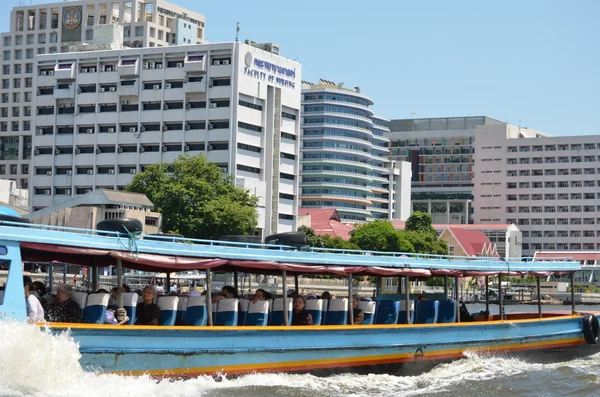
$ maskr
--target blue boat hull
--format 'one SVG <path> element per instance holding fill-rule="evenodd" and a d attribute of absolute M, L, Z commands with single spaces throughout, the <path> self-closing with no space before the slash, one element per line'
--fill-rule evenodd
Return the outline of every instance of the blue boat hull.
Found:
<path fill-rule="evenodd" d="M 374 372 L 381 370 L 410 374 L 423 371 L 441 362 L 463 358 L 469 351 L 481 354 L 531 354 L 550 359 L 561 359 L 566 351 L 576 355 L 597 353 L 597 345 L 587 345 L 582 332 L 583 318 L 575 315 L 543 319 L 486 322 L 455 324 L 307 327 L 126 327 L 80 324 L 52 324 L 52 332 L 61 332 L 70 326 L 73 339 L 80 344 L 81 364 L 87 370 L 135 375 L 148 374 L 155 376 L 188 376 L 261 372 L 308 372 L 318 374 L 344 371 L 359 372 L 363 370 Z"/>

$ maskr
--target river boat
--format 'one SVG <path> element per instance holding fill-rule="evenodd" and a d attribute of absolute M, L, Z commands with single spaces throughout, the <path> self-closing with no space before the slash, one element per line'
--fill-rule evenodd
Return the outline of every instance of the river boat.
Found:
<path fill-rule="evenodd" d="M 107 325 L 102 323 L 108 297 L 88 296 L 85 318 L 96 318 L 95 323 L 39 323 L 40 329 L 55 333 L 68 332 L 79 345 L 82 368 L 92 371 L 133 375 L 148 374 L 155 377 L 186 377 L 204 375 L 234 375 L 257 372 L 295 372 L 321 374 L 337 372 L 382 372 L 405 374 L 423 372 L 440 363 L 462 358 L 470 354 L 517 354 L 537 358 L 561 360 L 598 352 L 598 320 L 594 314 L 571 312 L 518 313 L 479 316 L 480 321 L 462 322 L 457 297 L 420 302 L 406 292 L 394 297 L 381 296 L 365 307 L 365 324 L 352 326 L 351 299 L 333 299 L 314 313 L 328 318 L 315 326 L 289 326 L 292 312 L 282 309 L 291 306 L 285 294 L 267 311 L 264 303 L 255 313 L 234 299 L 221 308 L 222 300 L 213 308 L 210 285 L 212 272 L 237 272 L 279 275 L 284 291 L 291 276 L 302 274 L 327 274 L 348 277 L 348 296 L 352 295 L 352 276 L 402 277 L 407 282 L 416 277 L 445 276 L 458 284 L 460 277 L 504 276 L 570 274 L 581 269 L 576 261 L 515 261 L 492 258 L 453 257 L 396 253 L 313 249 L 286 244 L 282 237 L 276 245 L 200 240 L 164 236 L 148 239 L 131 233 L 61 228 L 0 220 L 0 264 L 9 270 L 0 306 L 0 316 L 5 319 L 26 321 L 26 306 L 23 292 L 22 263 L 26 261 L 49 262 L 56 261 L 93 268 L 116 266 L 119 278 L 123 268 L 164 273 L 198 270 L 205 271 L 208 295 L 203 303 L 191 307 L 189 302 L 199 299 L 189 297 L 187 306 L 180 307 L 186 322 L 200 325 L 161 325 L 157 326 Z M 161 323 L 172 324 L 177 308 L 167 299 L 169 305 L 161 313 Z M 127 309 L 128 296 L 119 292 L 119 305 Z"/>

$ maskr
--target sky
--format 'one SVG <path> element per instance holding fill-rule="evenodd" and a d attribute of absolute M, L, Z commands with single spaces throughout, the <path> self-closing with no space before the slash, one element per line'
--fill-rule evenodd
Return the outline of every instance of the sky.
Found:
<path fill-rule="evenodd" d="M 259 42 L 275 42 L 281 46 L 281 55 L 302 62 L 303 80 L 316 81 L 320 78 L 345 83 L 346 87 L 361 86 L 361 92 L 375 100 L 374 111 L 390 119 L 418 117 L 486 116 L 556 135 L 584 135 L 600 133 L 600 123 L 596 120 L 600 105 L 600 25 L 596 20 L 600 14 L 600 0 L 507 0 L 497 1 L 465 0 L 352 0 L 250 1 L 232 0 L 228 1 L 170 0 L 175 3 L 206 15 L 206 39 L 212 42 L 235 40 L 236 22 L 240 23 L 240 40 L 250 39 Z M 0 0 L 0 30 L 8 30 L 10 8 L 26 0 Z M 32 0 L 36 3 L 48 3 L 53 1 Z"/>

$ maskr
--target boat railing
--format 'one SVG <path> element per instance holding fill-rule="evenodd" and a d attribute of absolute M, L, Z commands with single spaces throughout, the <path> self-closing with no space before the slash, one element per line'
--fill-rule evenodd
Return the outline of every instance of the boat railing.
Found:
<path fill-rule="evenodd" d="M 241 248 L 253 248 L 275 250 L 299 250 L 316 253 L 329 254 L 333 253 L 351 255 L 381 256 L 413 259 L 439 261 L 455 260 L 484 261 L 488 262 L 492 261 L 505 262 L 509 267 L 511 263 L 522 263 L 522 258 L 508 258 L 481 256 L 458 256 L 402 252 L 388 252 L 369 250 L 327 248 L 305 247 L 245 242 L 227 241 L 189 238 L 187 237 L 164 235 L 155 235 L 149 236 L 142 234 L 132 234 L 128 236 L 121 232 L 111 231 L 99 231 L 90 229 L 48 225 L 5 221 L 1 221 L 0 225 L 15 226 L 61 232 L 66 232 L 81 233 L 89 235 L 99 235 L 138 240 L 145 237 L 166 242 L 193 244 L 199 244 L 213 246 L 225 246 Z"/>

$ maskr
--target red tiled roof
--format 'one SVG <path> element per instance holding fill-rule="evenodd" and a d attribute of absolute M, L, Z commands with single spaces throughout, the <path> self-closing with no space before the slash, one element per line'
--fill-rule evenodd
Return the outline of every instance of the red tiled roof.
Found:
<path fill-rule="evenodd" d="M 342 223 L 335 208 L 313 209 L 307 209 L 301 208 L 297 211 L 299 215 L 311 215 L 311 227 L 317 235 L 329 235 L 332 237 L 340 237 L 346 240 L 350 238 L 349 232 L 353 230 L 353 226 Z"/>
<path fill-rule="evenodd" d="M 447 228 L 453 234 L 457 241 L 463 248 L 468 256 L 478 256 L 488 249 L 492 244 L 484 233 L 479 230 L 466 229 L 459 226 L 448 226 Z M 497 253 L 493 252 L 496 256 Z"/>
<path fill-rule="evenodd" d="M 446 227 L 450 227 L 454 228 L 458 227 L 462 229 L 486 230 L 489 229 L 507 229 L 511 224 L 433 224 L 433 228 L 437 230 L 442 230 L 446 228 Z"/>
<path fill-rule="evenodd" d="M 535 253 L 535 259 L 542 259 L 565 260 L 574 260 L 579 261 L 588 260 L 592 261 L 596 260 L 600 260 L 600 251 L 539 251 Z"/>

